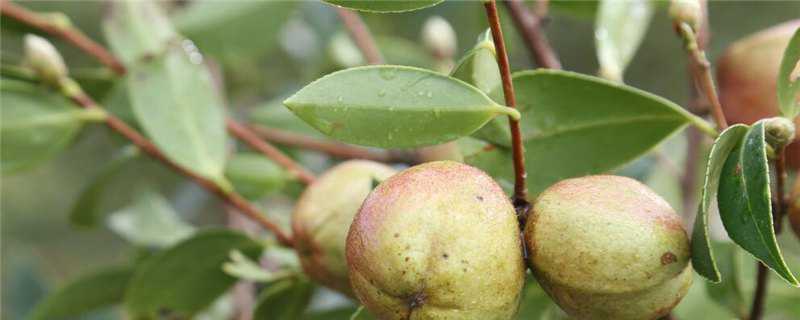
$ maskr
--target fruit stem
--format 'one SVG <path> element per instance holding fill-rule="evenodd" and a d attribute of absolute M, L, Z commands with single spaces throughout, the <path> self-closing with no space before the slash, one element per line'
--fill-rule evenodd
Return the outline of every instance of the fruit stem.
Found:
<path fill-rule="evenodd" d="M 513 201 L 520 222 L 524 222 L 531 205 L 527 200 L 526 174 L 521 134 L 519 121 L 509 114 L 509 123 L 512 141 L 512 152 L 515 175 L 515 181 Z M 485 1 L 484 5 L 486 12 L 497 54 L 497 60 L 501 75 L 505 100 L 507 106 L 511 108 L 516 108 L 516 102 L 509 64 L 507 51 L 505 45 L 499 17 L 495 0 Z"/>
<path fill-rule="evenodd" d="M 542 18 L 536 15 L 529 10 L 521 0 L 508 0 L 504 2 L 514 22 L 531 54 L 535 64 L 540 67 L 552 69 L 562 69 L 558 56 L 550 45 L 546 36 L 541 28 L 542 24 Z M 548 2 L 544 2 L 545 7 Z M 545 11 L 540 7 L 540 11 Z"/>
<path fill-rule="evenodd" d="M 345 26 L 351 39 L 360 50 L 368 64 L 375 65 L 384 63 L 383 58 L 369 30 L 361 18 L 357 13 L 341 7 L 336 7 L 337 14 Z"/>

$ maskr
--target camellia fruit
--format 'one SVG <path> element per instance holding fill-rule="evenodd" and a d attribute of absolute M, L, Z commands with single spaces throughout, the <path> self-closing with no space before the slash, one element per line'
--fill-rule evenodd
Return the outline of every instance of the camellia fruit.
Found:
<path fill-rule="evenodd" d="M 777 97 L 777 79 L 783 54 L 792 36 L 800 25 L 800 20 L 792 20 L 756 33 L 739 40 L 729 46 L 717 63 L 717 79 L 719 87 L 720 100 L 726 119 L 730 123 L 743 123 L 750 124 L 764 118 L 774 117 L 779 114 L 779 109 Z M 800 143 L 795 142 L 787 147 L 786 154 L 789 165 L 795 168 L 800 168 Z M 800 126 L 800 117 L 794 121 L 796 126 Z M 800 129 L 795 133 L 800 135 Z"/>
<path fill-rule="evenodd" d="M 369 311 L 380 319 L 512 319 L 517 311 L 525 274 L 519 228 L 514 209 L 508 197 L 490 177 L 478 169 L 454 161 L 435 161 L 412 167 L 384 181 L 367 198 L 352 224 L 347 240 L 347 259 L 353 288 L 358 298 Z"/>
<path fill-rule="evenodd" d="M 297 203 L 292 216 L 292 226 L 296 248 L 303 270 L 309 277 L 326 286 L 348 295 L 352 296 L 345 256 L 345 242 L 350 225 L 361 204 L 377 183 L 395 174 L 396 170 L 381 163 L 359 160 L 351 160 L 340 164 L 323 174 L 303 192 Z"/>
<path fill-rule="evenodd" d="M 656 319 L 667 314 L 685 295 L 692 282 L 692 270 L 688 263 L 690 258 L 689 242 L 681 221 L 669 204 L 644 185 L 630 178 L 604 175 L 566 179 L 545 190 L 535 202 L 523 232 L 529 254 L 529 264 L 541 286 L 566 313 L 578 319 Z"/>

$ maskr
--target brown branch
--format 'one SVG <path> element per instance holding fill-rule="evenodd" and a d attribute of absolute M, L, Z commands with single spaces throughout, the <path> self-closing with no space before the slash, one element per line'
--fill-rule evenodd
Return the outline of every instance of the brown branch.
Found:
<path fill-rule="evenodd" d="M 3 15 L 19 21 L 53 36 L 61 38 L 96 58 L 102 64 L 108 67 L 118 74 L 125 74 L 125 67 L 111 53 L 79 31 L 70 26 L 61 25 L 54 23 L 49 19 L 44 18 L 34 12 L 30 11 L 23 7 L 12 3 L 8 0 L 0 0 L 0 11 Z"/>
<path fill-rule="evenodd" d="M 270 144 L 259 138 L 257 134 L 252 131 L 245 126 L 229 118 L 225 121 L 229 132 L 255 149 L 273 160 L 280 165 L 284 167 L 299 179 L 306 184 L 312 183 L 315 179 L 314 175 L 284 154 L 278 149 Z"/>
<path fill-rule="evenodd" d="M 262 138 L 273 143 L 321 152 L 336 158 L 347 159 L 362 159 L 380 162 L 416 163 L 415 158 L 411 152 L 394 151 L 374 150 L 333 141 L 319 139 L 301 134 L 254 124 L 250 124 L 248 127 Z"/>
<path fill-rule="evenodd" d="M 541 28 L 541 19 L 530 11 L 521 0 L 508 0 L 504 2 L 513 20 L 532 56 L 534 63 L 538 66 L 551 69 L 561 69 L 562 67 L 558 57 Z"/>
<path fill-rule="evenodd" d="M 526 173 L 525 169 L 524 156 L 519 121 L 509 116 L 509 123 L 512 141 L 512 152 L 515 175 L 515 181 L 513 201 L 521 222 L 525 220 L 528 212 L 530 208 L 530 204 L 527 200 Z M 495 0 L 491 0 L 484 3 L 493 38 L 497 52 L 497 60 L 501 75 L 505 100 L 507 105 L 512 108 L 516 108 L 516 102 L 508 58 L 496 5 Z"/>
<path fill-rule="evenodd" d="M 768 283 L 768 275 L 769 271 L 767 267 L 762 263 L 757 261 L 757 279 L 755 291 L 751 309 L 750 314 L 748 320 L 759 320 L 762 318 L 763 314 L 766 296 L 767 287 Z"/>
<path fill-rule="evenodd" d="M 0 13 L 6 16 L 66 40 L 85 52 L 97 58 L 99 62 L 113 70 L 117 75 L 124 75 L 126 70 L 122 63 L 105 48 L 84 35 L 80 30 L 71 27 L 67 28 L 53 24 L 38 14 L 6 0 L 0 0 Z M 265 142 L 258 139 L 253 139 L 256 135 L 243 126 L 228 118 L 226 124 L 230 132 L 253 148 L 286 168 L 297 176 L 302 182 L 309 183 L 315 178 L 310 172 L 283 154 L 279 150 Z"/>
<path fill-rule="evenodd" d="M 689 57 L 692 72 L 695 83 L 701 90 L 710 103 L 711 107 L 711 113 L 719 131 L 726 129 L 728 125 L 722 110 L 711 72 L 710 63 L 707 59 L 705 52 L 702 50 L 694 30 L 687 23 L 675 21 L 675 26 L 676 30 L 683 39 L 686 51 Z"/>
<path fill-rule="evenodd" d="M 336 11 L 353 41 L 362 53 L 368 64 L 384 64 L 383 58 L 369 30 L 361 18 L 357 13 L 341 7 L 335 7 Z"/>
<path fill-rule="evenodd" d="M 276 224 L 267 219 L 261 212 L 246 200 L 236 193 L 227 191 L 214 182 L 182 167 L 168 158 L 151 142 L 140 133 L 112 114 L 108 114 L 106 120 L 107 126 L 130 141 L 145 153 L 164 164 L 178 173 L 191 179 L 199 185 L 217 196 L 257 223 L 274 233 L 278 241 L 283 245 L 291 247 L 293 242 L 291 238 Z M 64 79 L 61 84 L 63 92 L 75 103 L 84 109 L 102 109 L 92 98 L 87 95 L 70 79 Z"/>

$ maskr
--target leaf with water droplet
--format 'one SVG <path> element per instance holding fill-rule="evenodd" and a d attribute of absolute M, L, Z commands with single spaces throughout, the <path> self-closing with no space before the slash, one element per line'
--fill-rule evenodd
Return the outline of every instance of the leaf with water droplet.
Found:
<path fill-rule="evenodd" d="M 692 264 L 695 271 L 702 276 L 714 282 L 719 282 L 721 278 L 716 262 L 709 233 L 708 218 L 710 206 L 717 195 L 721 171 L 726 160 L 733 149 L 744 137 L 748 130 L 747 125 L 737 124 L 726 129 L 715 141 L 709 154 L 699 209 L 695 219 L 692 235 Z"/>
<path fill-rule="evenodd" d="M 624 71 L 643 39 L 654 11 L 654 3 L 649 0 L 635 0 L 623 1 L 605 0 L 599 2 L 597 17 L 595 25 L 595 41 L 600 68 L 599 75 L 609 80 L 622 81 Z"/>
<path fill-rule="evenodd" d="M 476 88 L 460 80 L 427 70 L 400 66 L 368 66 L 348 69 L 331 74 L 313 82 L 285 101 L 285 105 L 299 117 L 324 133 L 338 140 L 356 144 L 389 148 L 407 148 L 447 142 L 472 133 L 497 115 L 520 116 L 516 110 L 497 104 Z M 413 135 L 393 135 L 392 132 L 412 127 L 420 129 Z M 347 110 L 346 115 L 335 111 L 339 107 Z M 344 103 L 336 103 L 341 96 Z M 384 96 L 378 97 L 379 92 L 385 92 Z"/>
<path fill-rule="evenodd" d="M 800 29 L 798 29 L 793 36 L 786 49 L 783 56 L 778 77 L 777 84 L 780 110 L 783 116 L 793 120 L 800 112 L 800 80 L 797 73 L 800 72 Z"/>
<path fill-rule="evenodd" d="M 726 231 L 732 240 L 741 247 L 774 271 L 791 285 L 800 286 L 800 282 L 796 279 L 785 263 L 776 239 L 773 226 L 770 185 L 770 178 L 765 139 L 764 121 L 759 121 L 754 124 L 733 149 L 726 160 L 721 171 L 717 197 L 720 216 Z"/>
<path fill-rule="evenodd" d="M 417 10 L 433 6 L 444 1 L 445 0 L 413 0 L 393 1 L 359 0 L 322 0 L 328 3 L 338 6 L 360 11 L 379 13 L 397 13 Z"/>

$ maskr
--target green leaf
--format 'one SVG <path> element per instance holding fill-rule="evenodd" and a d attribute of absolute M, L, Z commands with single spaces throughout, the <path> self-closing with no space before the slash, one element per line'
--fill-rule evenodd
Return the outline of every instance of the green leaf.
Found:
<path fill-rule="evenodd" d="M 162 53 L 170 41 L 176 40 L 177 35 L 169 21 L 156 2 L 129 0 L 109 1 L 103 24 L 103 30 L 111 48 L 116 57 L 120 58 L 126 65 L 131 64 Z"/>
<path fill-rule="evenodd" d="M 692 258 L 692 266 L 696 272 L 712 282 L 721 282 L 721 277 L 714 256 L 711 239 L 709 233 L 708 217 L 711 204 L 716 197 L 723 166 L 733 150 L 746 134 L 749 126 L 738 124 L 728 128 L 719 135 L 712 147 L 708 158 L 700 203 L 693 227 L 691 246 Z"/>
<path fill-rule="evenodd" d="M 234 63 L 241 59 L 250 59 L 262 57 L 275 47 L 280 28 L 288 18 L 298 2 L 290 1 L 214 1 L 205 0 L 190 2 L 186 8 L 178 12 L 173 18 L 177 29 L 195 42 L 201 51 L 209 55 L 221 58 L 226 63 Z M 252 37 L 257 34 L 258 40 Z"/>
<path fill-rule="evenodd" d="M 83 188 L 69 215 L 70 221 L 73 225 L 84 227 L 92 227 L 96 225 L 98 220 L 106 213 L 101 210 L 100 205 L 108 186 L 129 161 L 135 158 L 139 155 L 139 149 L 133 146 L 128 146 L 119 151 L 109 162 L 105 164 L 101 170 L 92 180 L 88 185 Z"/>
<path fill-rule="evenodd" d="M 348 69 L 330 74 L 308 85 L 284 102 L 295 114 L 322 132 L 338 140 L 350 143 L 388 148 L 413 147 L 443 143 L 472 133 L 498 114 L 518 116 L 515 110 L 497 104 L 475 88 L 459 80 L 430 71 L 416 68 L 396 66 L 368 66 Z"/>
<path fill-rule="evenodd" d="M 800 286 L 800 282 L 794 277 L 783 259 L 774 234 L 772 217 L 769 173 L 766 150 L 764 122 L 760 121 L 753 125 L 737 146 L 731 152 L 722 169 L 719 182 L 718 205 L 723 224 L 728 234 L 733 241 L 769 267 L 789 283 L 795 286 Z"/>
<path fill-rule="evenodd" d="M 470 137 L 466 137 L 458 140 L 458 146 L 462 153 L 464 162 L 475 167 L 480 168 L 488 174 L 509 194 L 513 191 L 514 183 L 514 175 L 512 161 L 512 153 L 510 149 L 501 146 L 493 145 Z"/>
<path fill-rule="evenodd" d="M 305 320 L 371 320 L 376 318 L 371 315 L 366 310 L 362 310 L 355 318 L 351 317 L 358 312 L 361 307 L 339 307 L 341 308 L 330 309 L 328 310 L 311 312 L 305 315 L 300 319 Z"/>
<path fill-rule="evenodd" d="M 105 23 L 110 43 L 123 42 L 127 44 L 112 47 L 117 55 L 131 55 L 126 61 L 130 70 L 127 81 L 133 112 L 142 128 L 167 157 L 184 167 L 207 178 L 220 182 L 223 178 L 226 137 L 223 103 L 213 84 L 210 73 L 202 63 L 202 57 L 191 42 L 177 36 L 159 8 L 150 2 L 134 1 L 130 2 L 113 2 L 110 17 Z"/>
<path fill-rule="evenodd" d="M 784 53 L 781 64 L 777 82 L 778 94 L 780 110 L 782 115 L 790 119 L 794 119 L 800 112 L 800 28 L 794 34 L 789 43 Z"/>
<path fill-rule="evenodd" d="M 653 4 L 650 0 L 637 0 L 625 1 L 601 0 L 599 4 L 595 26 L 595 44 L 597 48 L 597 54 L 600 67 L 599 74 L 605 78 L 617 81 L 622 81 L 624 71 L 644 38 L 654 11 Z"/>
<path fill-rule="evenodd" d="M 161 195 L 149 189 L 145 189 L 136 196 L 133 204 L 114 213 L 109 217 L 108 226 L 124 239 L 133 244 L 144 247 L 164 247 L 169 246 L 190 236 L 195 232 L 194 227 L 181 220 L 165 198 Z"/>
<path fill-rule="evenodd" d="M 98 121 L 104 118 L 102 111 L 78 109 L 68 100 L 59 94 L 44 87 L 3 78 L 0 82 L 1 89 L 0 100 L 0 132 L 2 136 L 0 143 L 0 163 L 2 163 L 2 174 L 6 174 L 32 167 L 54 157 L 68 146 L 79 131 L 84 121 Z"/>
<path fill-rule="evenodd" d="M 517 319 L 542 319 L 548 311 L 548 309 L 552 307 L 553 303 L 551 299 L 539 285 L 533 277 L 529 276 L 527 280 L 523 291 Z"/>
<path fill-rule="evenodd" d="M 208 230 L 199 233 L 167 250 L 146 259 L 136 271 L 125 296 L 125 306 L 133 317 L 152 318 L 164 313 L 177 317 L 189 317 L 205 308 L 235 283 L 236 279 L 223 272 L 222 266 L 227 260 L 230 250 L 238 250 L 251 259 L 258 257 L 262 249 L 261 245 L 244 234 L 230 230 Z"/>
<path fill-rule="evenodd" d="M 559 13 L 563 13 L 572 16 L 585 19 L 594 19 L 598 10 L 600 0 L 549 0 L 549 7 Z"/>
<path fill-rule="evenodd" d="M 133 272 L 131 267 L 116 267 L 102 270 L 92 274 L 81 277 L 52 293 L 36 306 L 29 319 L 34 320 L 59 319 L 77 317 L 92 311 L 121 302 L 124 293 Z"/>
<path fill-rule="evenodd" d="M 367 12 L 384 13 L 397 13 L 417 10 L 433 6 L 444 1 L 445 0 L 406 0 L 402 1 L 388 0 L 322 0 L 330 4 L 355 10 Z"/>
<path fill-rule="evenodd" d="M 303 279 L 289 279 L 278 281 L 264 289 L 260 294 L 257 300 L 257 304 L 253 316 L 254 319 L 284 320 L 291 320 L 298 319 L 305 310 L 309 303 L 314 290 L 313 284 Z"/>
<path fill-rule="evenodd" d="M 694 116 L 670 101 L 652 94 L 618 83 L 590 76 L 564 71 L 542 69 L 534 71 L 526 71 L 515 74 L 513 79 L 518 103 L 517 108 L 525 115 L 521 121 L 530 196 L 534 197 L 545 188 L 560 180 L 573 177 L 610 171 L 643 155 L 689 123 L 694 123 L 706 130 L 714 131 L 705 121 Z M 502 90 L 498 88 L 492 96 L 502 95 Z"/>
<path fill-rule="evenodd" d="M 252 153 L 236 153 L 228 162 L 226 168 L 225 175 L 232 183 L 236 191 L 247 198 L 252 199 L 256 199 L 269 193 L 281 190 L 291 176 L 280 166 L 265 157 L 264 155 Z"/>
<path fill-rule="evenodd" d="M 706 282 L 706 290 L 708 294 L 715 302 L 729 310 L 733 316 L 742 319 L 747 317 L 746 305 L 742 291 L 740 281 L 741 275 L 739 271 L 740 257 L 738 248 L 733 243 L 727 242 L 715 242 L 713 246 L 715 251 L 720 258 L 718 262 L 719 268 L 724 278 L 718 283 Z"/>

